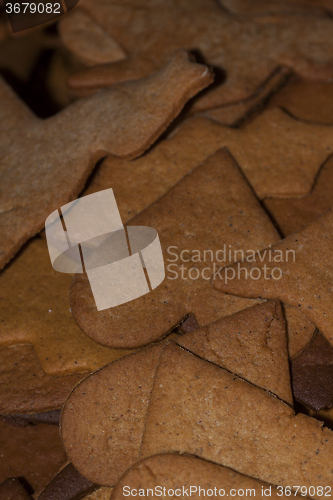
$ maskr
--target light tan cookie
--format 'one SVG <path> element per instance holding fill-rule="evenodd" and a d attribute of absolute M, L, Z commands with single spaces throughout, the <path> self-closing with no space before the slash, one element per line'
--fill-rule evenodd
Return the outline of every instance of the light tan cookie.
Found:
<path fill-rule="evenodd" d="M 285 325 L 280 304 L 276 301 L 269 301 L 224 318 L 176 339 L 175 342 L 189 351 L 201 357 L 238 375 L 252 383 L 273 393 L 286 402 L 292 405 L 293 399 L 291 390 Z"/>
<path fill-rule="evenodd" d="M 30 496 L 25 489 L 21 484 L 19 480 L 15 478 L 9 478 L 0 484 L 0 500 L 31 500 Z"/>
<path fill-rule="evenodd" d="M 331 156 L 324 164 L 317 174 L 316 181 L 312 190 L 308 196 L 303 197 L 279 199 L 275 198 L 267 198 L 263 200 L 263 204 L 278 226 L 281 232 L 286 236 L 300 231 L 309 223 L 314 221 L 318 217 L 331 208 L 332 204 L 333 184 L 333 159 Z"/>
<path fill-rule="evenodd" d="M 112 187 L 124 222 L 161 196 L 186 174 L 219 148 L 227 146 L 260 199 L 269 196 L 285 197 L 306 195 L 310 192 L 321 165 L 333 150 L 332 137 L 333 131 L 330 127 L 303 123 L 290 117 L 279 109 L 266 111 L 241 129 L 234 129 L 222 126 L 214 121 L 200 117 L 191 118 L 177 129 L 170 138 L 163 140 L 144 156 L 131 162 L 109 156 L 103 163 L 88 187 L 86 194 Z"/>
<path fill-rule="evenodd" d="M 159 346 L 159 354 L 154 347 L 115 362 L 89 377 L 74 390 L 68 399 L 62 414 L 61 431 L 65 449 L 76 468 L 90 480 L 106 485 L 113 485 L 128 468 L 140 459 L 159 453 L 188 453 L 231 468 L 241 473 L 277 485 L 291 486 L 298 485 L 319 487 L 330 483 L 332 474 L 333 434 L 317 421 L 300 414 L 296 415 L 290 407 L 272 395 L 227 371 L 171 343 L 166 343 L 164 349 Z M 146 370 L 146 359 L 154 361 L 155 373 L 150 372 L 149 384 L 138 372 Z M 127 381 L 126 388 L 119 389 L 119 380 Z M 320 498 L 320 492 L 315 490 L 313 497 Z"/>
<path fill-rule="evenodd" d="M 260 252 L 255 256 L 248 256 L 248 260 L 230 265 L 218 271 L 212 283 L 215 289 L 235 295 L 257 298 L 278 298 L 283 301 L 298 308 L 311 319 L 329 341 L 333 345 L 333 315 L 331 305 L 332 298 L 331 294 L 333 277 L 332 264 L 333 232 L 332 234 L 333 214 L 332 209 L 308 225 L 300 232 L 289 236 L 280 242 Z"/>
<path fill-rule="evenodd" d="M 315 334 L 316 328 L 315 324 L 304 314 L 298 309 L 300 308 L 293 307 L 287 304 L 282 304 L 283 311 L 285 319 L 287 332 L 289 357 L 292 358 L 299 354 L 308 346 Z"/>
<path fill-rule="evenodd" d="M 306 81 L 299 78 L 295 77 L 281 90 L 271 99 L 269 106 L 274 107 L 279 106 L 286 110 L 294 116 L 300 119 L 329 125 L 333 125 L 333 120 L 332 116 L 333 110 L 333 83 L 327 82 L 328 83 L 310 82 Z"/>
<path fill-rule="evenodd" d="M 3 271 L 0 275 L 0 346 L 5 346 L 23 344 L 32 344 L 45 374 L 56 376 L 83 372 L 94 371 L 104 365 L 128 353 L 124 350 L 111 350 L 98 345 L 87 337 L 78 326 L 71 313 L 68 295 L 72 276 L 67 274 L 59 273 L 52 268 L 46 242 L 40 238 L 36 238 L 27 245 L 21 252 Z M 50 376 L 45 378 L 50 382 Z M 53 397 L 51 391 L 48 396 Z M 33 402 L 33 394 L 30 394 Z"/>
<path fill-rule="evenodd" d="M 4 149 L 0 165 L 0 171 L 2 179 L 0 198 L 0 228 L 2 236 L 0 251 L 0 269 L 6 264 L 27 240 L 42 229 L 45 220 L 52 211 L 75 198 L 82 189 L 97 160 L 109 153 L 124 157 L 132 158 L 139 155 L 152 144 L 182 108 L 188 99 L 212 81 L 212 76 L 207 67 L 189 62 L 188 55 L 183 51 L 179 51 L 160 72 L 140 81 L 125 83 L 75 102 L 56 115 L 46 120 L 40 120 L 30 112 L 4 81 L 0 81 L 1 122 L 0 135 Z"/>
<path fill-rule="evenodd" d="M 278 234 L 227 150 L 223 149 L 218 151 L 190 173 L 163 196 L 131 221 L 130 226 L 147 226 L 157 229 L 165 259 L 166 276 L 162 284 L 146 295 L 116 307 L 98 311 L 86 275 L 78 273 L 73 280 L 70 292 L 71 310 L 80 327 L 93 340 L 110 347 L 135 348 L 163 338 L 183 321 L 192 312 L 201 326 L 255 304 L 251 301 L 243 301 L 227 295 L 223 296 L 212 290 L 208 279 L 220 259 L 233 260 L 249 248 L 259 249 L 264 245 L 271 244 L 279 240 Z"/>
<path fill-rule="evenodd" d="M 206 495 L 211 498 L 218 499 L 224 496 L 231 496 L 238 500 L 245 496 L 263 497 L 263 490 L 271 498 L 277 500 L 281 497 L 285 499 L 288 497 L 275 487 L 261 481 L 240 474 L 232 470 L 189 455 L 167 454 L 156 455 L 145 459 L 136 464 L 127 471 L 118 482 L 112 494 L 112 500 L 123 500 L 130 494 L 134 495 L 145 494 L 145 498 L 153 498 L 158 495 L 164 498 L 185 498 L 189 495 L 196 500 Z"/>
<path fill-rule="evenodd" d="M 23 477 L 32 490 L 39 493 L 51 480 L 58 471 L 60 467 L 66 460 L 66 456 L 59 435 L 59 431 L 57 427 L 44 424 L 34 425 L 29 425 L 24 428 L 7 424 L 0 419 L 0 482 L 9 477 Z"/>
<path fill-rule="evenodd" d="M 117 42 L 126 54 L 127 58 L 118 62 L 100 66 L 80 73 L 70 79 L 70 86 L 95 88 L 109 85 L 114 82 L 132 79 L 148 74 L 162 66 L 166 58 L 175 50 L 181 47 L 195 51 L 218 72 L 220 85 L 201 96 L 197 103 L 196 109 L 208 109 L 247 98 L 255 92 L 276 68 L 283 65 L 288 66 L 305 78 L 326 81 L 332 77 L 331 36 L 332 20 L 324 17 L 298 16 L 274 16 L 265 23 L 255 18 L 246 18 L 232 14 L 213 0 L 178 1 L 174 0 L 165 4 L 157 0 L 144 1 L 139 4 L 134 0 L 120 6 L 115 0 L 102 1 L 90 0 L 82 0 L 77 10 L 82 9 Z M 67 17 L 65 24 L 61 29 L 64 41 L 66 37 L 65 32 L 73 30 Z M 77 40 L 72 49 L 78 54 Z M 82 43 L 82 58 L 86 44 Z M 87 38 L 91 32 L 91 27 L 87 32 Z M 68 43 L 70 50 L 73 43 Z"/>

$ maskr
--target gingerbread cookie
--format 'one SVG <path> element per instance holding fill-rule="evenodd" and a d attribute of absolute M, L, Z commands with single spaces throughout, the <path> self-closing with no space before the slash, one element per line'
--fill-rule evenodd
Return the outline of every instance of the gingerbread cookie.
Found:
<path fill-rule="evenodd" d="M 66 456 L 59 435 L 58 427 L 45 424 L 31 425 L 23 427 L 14 426 L 0 420 L 0 482 L 10 477 L 23 477 L 32 491 L 39 493 L 51 480 L 57 473 L 60 467 L 66 460 Z"/>
<path fill-rule="evenodd" d="M 311 192 L 308 196 L 293 198 L 277 199 L 279 198 L 266 198 L 263 202 L 265 207 L 276 223 L 283 235 L 287 236 L 293 233 L 299 232 L 305 226 L 330 209 L 332 205 L 333 181 L 333 159 L 331 156 L 323 165 L 317 174 L 315 183 Z"/>
<path fill-rule="evenodd" d="M 199 500 L 202 495 L 206 494 L 215 499 L 225 496 L 234 496 L 235 499 L 240 500 L 245 492 L 257 497 L 262 497 L 264 491 L 272 498 L 277 500 L 281 497 L 285 499 L 288 497 L 275 487 L 261 481 L 240 474 L 232 470 L 189 455 L 167 454 L 157 455 L 144 459 L 129 469 L 118 482 L 114 489 L 112 496 L 112 500 L 124 500 L 129 493 L 133 492 L 133 495 L 146 493 L 149 498 L 153 498 L 155 494 L 169 492 L 168 497 L 172 496 L 172 492 L 180 498 L 185 498 L 190 493 L 192 498 Z"/>
<path fill-rule="evenodd" d="M 82 189 L 97 160 L 107 153 L 130 158 L 140 155 L 153 143 L 182 108 L 187 100 L 213 80 L 208 68 L 190 62 L 186 53 L 180 50 L 160 72 L 140 81 L 128 82 L 73 103 L 55 116 L 45 120 L 37 119 L 17 97 L 4 81 L 0 81 L 1 118 L 3 125 L 0 131 L 5 150 L 1 163 L 2 188 L 0 202 L 0 226 L 3 237 L 0 248 L 0 269 L 6 264 L 27 240 L 41 230 L 46 219 L 51 212 L 76 197 Z M 91 130 L 99 131 L 92 135 Z"/>
<path fill-rule="evenodd" d="M 283 400 L 292 405 L 293 401 L 291 390 L 288 360 L 287 341 L 284 321 L 280 303 L 268 300 L 267 302 L 244 310 L 233 315 L 224 318 L 176 339 L 175 342 L 189 351 L 203 358 L 236 374 L 252 383 L 273 393 Z"/>
<path fill-rule="evenodd" d="M 196 104 L 196 110 L 204 110 L 245 99 L 254 94 L 266 79 L 280 66 L 287 66 L 303 77 L 314 80 L 328 81 L 332 77 L 331 38 L 332 21 L 328 18 L 297 15 L 293 16 L 284 15 L 274 16 L 265 23 L 254 17 L 246 18 L 232 14 L 213 0 L 197 0 L 193 3 L 187 0 L 173 1 L 163 4 L 157 0 L 146 1 L 138 7 L 136 0 L 132 0 L 120 7 L 116 1 L 81 0 L 80 4 L 76 10 L 82 9 L 101 28 L 108 32 L 108 42 L 111 36 L 125 53 L 127 58 L 113 63 L 113 54 L 110 64 L 88 69 L 73 76 L 68 82 L 72 87 L 95 88 L 107 86 L 115 82 L 134 79 L 149 74 L 162 66 L 171 53 L 181 47 L 194 51 L 218 72 L 220 84 L 200 97 Z M 71 28 L 69 15 L 60 26 L 62 37 L 68 48 L 78 54 L 77 40 L 66 34 L 78 29 L 77 18 L 73 17 Z M 86 44 L 80 36 L 81 46 L 80 54 L 84 57 Z M 85 39 L 91 34 L 91 24 Z"/>
<path fill-rule="evenodd" d="M 31 500 L 30 496 L 22 485 L 17 478 L 9 478 L 0 484 L 0 500 Z"/>
<path fill-rule="evenodd" d="M 333 110 L 332 102 L 333 98 L 333 83 L 329 82 L 325 83 L 313 82 L 309 82 L 296 77 L 287 83 L 284 88 L 274 95 L 268 106 L 276 107 L 277 106 L 281 107 L 297 118 L 307 121 L 331 125 L 333 124 L 332 112 Z"/>
<path fill-rule="evenodd" d="M 264 245 L 271 244 L 279 240 L 279 236 L 251 190 L 241 172 L 227 151 L 222 149 L 218 151 L 201 165 L 185 176 L 181 181 L 158 200 L 131 221 L 130 226 L 148 226 L 157 230 L 165 257 L 166 277 L 162 284 L 147 295 L 116 307 L 98 311 L 86 275 L 77 273 L 72 283 L 70 292 L 71 310 L 78 324 L 87 335 L 99 343 L 110 347 L 135 348 L 163 338 L 183 321 L 189 313 L 193 313 L 201 326 L 255 304 L 251 301 L 240 301 L 228 295 L 223 296 L 214 292 L 209 283 L 210 274 L 217 264 L 217 259 L 234 259 L 235 252 L 244 252 L 249 248 L 259 249 Z"/>
<path fill-rule="evenodd" d="M 332 209 L 308 225 L 300 232 L 289 236 L 280 242 L 264 250 L 242 262 L 238 262 L 219 270 L 213 280 L 213 287 L 218 290 L 238 296 L 257 298 L 277 298 L 296 307 L 311 319 L 324 335 L 329 342 L 333 344 L 332 328 L 333 322 L 333 315 L 331 311 L 332 262 L 332 252 L 333 238 L 331 229 L 333 221 L 333 213 Z M 238 272 L 241 268 L 243 272 Z"/>
<path fill-rule="evenodd" d="M 231 468 L 243 474 L 277 485 L 294 485 L 315 486 L 313 498 L 320 498 L 316 488 L 330 482 L 332 467 L 333 434 L 315 420 L 300 414 L 296 415 L 290 407 L 272 395 L 229 372 L 192 354 L 173 343 L 165 343 L 142 351 L 119 360 L 90 376 L 75 389 L 68 399 L 62 413 L 61 432 L 66 451 L 76 468 L 90 480 L 103 485 L 113 485 L 128 468 L 140 459 L 159 453 L 188 453 Z"/>
<path fill-rule="evenodd" d="M 227 146 L 260 199 L 270 196 L 283 197 L 302 196 L 310 193 L 320 168 L 333 150 L 331 138 L 333 131 L 330 127 L 304 123 L 292 118 L 281 110 L 275 109 L 266 111 L 240 129 L 225 127 L 211 120 L 200 117 L 191 118 L 183 124 L 167 139 L 160 142 L 143 157 L 130 162 L 110 156 L 106 159 L 88 187 L 87 194 L 111 187 L 114 191 L 124 223 L 162 195 L 191 170 L 221 147 Z"/>

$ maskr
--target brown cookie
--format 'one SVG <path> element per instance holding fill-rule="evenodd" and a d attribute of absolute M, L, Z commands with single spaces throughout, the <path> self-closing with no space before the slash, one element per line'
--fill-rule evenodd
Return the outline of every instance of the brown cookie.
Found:
<path fill-rule="evenodd" d="M 318 217 L 331 208 L 332 204 L 333 184 L 333 159 L 331 156 L 322 166 L 317 175 L 315 184 L 310 194 L 303 197 L 279 199 L 275 198 L 267 198 L 263 200 L 263 204 L 278 226 L 283 235 L 287 236 L 293 233 L 299 232 L 303 227 L 312 222 Z"/>
<path fill-rule="evenodd" d="M 247 18 L 230 13 L 213 0 L 178 1 L 174 0 L 163 4 L 159 0 L 141 2 L 139 10 L 137 0 L 132 0 L 120 6 L 115 0 L 104 1 L 82 0 L 77 10 L 83 10 L 116 41 L 127 55 L 126 59 L 97 67 L 81 72 L 70 79 L 70 85 L 83 88 L 95 88 L 109 85 L 114 82 L 133 79 L 150 73 L 161 67 L 171 53 L 181 47 L 196 51 L 209 64 L 215 67 L 219 75 L 219 82 L 223 83 L 201 96 L 195 108 L 202 110 L 245 99 L 254 93 L 276 68 L 283 65 L 290 67 L 297 73 L 308 79 L 327 81 L 332 77 L 331 36 L 332 22 L 330 18 L 305 16 L 273 16 L 265 23 L 253 17 Z M 65 44 L 67 32 L 78 28 L 74 18 L 75 28 L 71 28 L 68 16 L 60 26 L 61 33 Z M 81 36 L 81 53 L 83 58 L 86 45 Z M 74 39 L 68 36 L 67 46 L 70 50 Z M 79 54 L 76 39 L 72 50 Z M 89 28 L 86 37 L 92 32 Z"/>
<path fill-rule="evenodd" d="M 204 327 L 197 329 L 193 332 L 176 339 L 175 342 L 189 351 L 247 380 L 252 383 L 273 393 L 286 402 L 292 405 L 293 403 L 290 381 L 286 333 L 283 315 L 279 302 L 267 301 L 267 302 L 250 308 L 219 320 Z"/>
<path fill-rule="evenodd" d="M 248 256 L 248 260 L 230 265 L 218 271 L 213 280 L 213 287 L 222 292 L 244 297 L 261 298 L 276 298 L 297 308 L 310 318 L 331 344 L 333 344 L 333 315 L 331 306 L 332 272 L 332 259 L 333 237 L 332 232 L 333 214 L 332 209 L 307 226 L 300 232 L 289 236 L 280 242 L 260 252 L 256 255 Z"/>
<path fill-rule="evenodd" d="M 88 338 L 81 330 L 72 316 L 68 297 L 72 276 L 57 272 L 52 268 L 46 242 L 40 238 L 36 238 L 28 244 L 0 275 L 0 324 L 1 331 L 0 346 L 23 344 L 32 344 L 42 368 L 45 373 L 41 380 L 51 382 L 50 377 L 45 377 L 45 374 L 55 376 L 94 371 L 104 365 L 128 353 L 123 350 L 111 350 L 100 346 Z M 21 377 L 20 384 L 24 383 L 25 378 Z M 77 382 L 83 376 L 74 378 Z M 18 374 L 22 368 L 16 368 Z M 24 371 L 25 377 L 28 372 Z"/>
<path fill-rule="evenodd" d="M 332 474 L 333 433 L 315 420 L 300 414 L 296 415 L 290 407 L 269 393 L 172 343 L 166 343 L 164 349 L 161 343 L 158 354 L 155 346 L 115 362 L 87 378 L 70 395 L 62 413 L 61 431 L 65 449 L 76 468 L 91 481 L 106 485 L 113 485 L 125 471 L 138 460 L 159 453 L 188 453 L 231 468 L 243 474 L 277 485 L 291 486 L 299 484 L 317 487 L 330 483 Z M 145 374 L 148 359 L 153 361 L 154 367 L 151 371 L 148 383 Z M 312 498 L 320 498 L 320 491 L 315 490 Z M 119 380 L 127 381 L 125 387 L 119 388 Z"/>
<path fill-rule="evenodd" d="M 0 269 L 6 264 L 27 240 L 41 230 L 46 219 L 53 210 L 77 197 L 98 159 L 108 153 L 123 157 L 133 158 L 144 152 L 160 135 L 182 108 L 187 100 L 212 81 L 212 75 L 207 67 L 189 62 L 188 56 L 183 50 L 172 57 L 160 72 L 140 81 L 124 83 L 73 103 L 55 116 L 42 121 L 30 112 L 4 81 L 0 80 L 1 120 L 3 124 L 0 133 L 5 149 L 1 162 L 2 187 L 0 202 L 0 228 L 2 236 L 0 250 Z"/>
<path fill-rule="evenodd" d="M 203 112 L 200 115 L 213 120 L 223 125 L 238 127 L 246 123 L 263 110 L 263 108 L 272 97 L 278 92 L 280 88 L 285 86 L 290 79 L 292 72 L 288 67 L 279 67 L 273 73 L 254 94 L 247 99 L 231 104 L 213 108 Z"/>
<path fill-rule="evenodd" d="M 22 477 L 30 486 L 32 490 L 38 493 L 46 486 L 57 473 L 60 467 L 66 460 L 66 456 L 59 435 L 59 431 L 57 427 L 44 424 L 34 425 L 29 425 L 23 428 L 11 425 L 0 420 L 0 482 L 9 477 Z"/>
<path fill-rule="evenodd" d="M 332 387 L 333 369 L 333 348 L 323 335 L 318 331 L 315 337 L 309 346 L 298 357 L 293 359 L 291 364 L 292 374 L 292 382 L 295 399 L 309 408 L 317 412 L 325 408 L 333 406 L 333 391 Z"/>
<path fill-rule="evenodd" d="M 287 83 L 284 88 L 274 95 L 269 105 L 273 107 L 277 106 L 281 107 L 297 118 L 308 121 L 331 125 L 333 124 L 333 119 L 332 115 L 333 111 L 333 82 L 322 83 L 318 82 L 309 82 L 296 77 Z"/>
<path fill-rule="evenodd" d="M 70 292 L 71 310 L 78 324 L 87 335 L 97 342 L 110 347 L 135 348 L 163 338 L 183 321 L 189 313 L 193 313 L 199 325 L 204 325 L 255 304 L 251 301 L 241 301 L 230 296 L 221 296 L 210 287 L 209 278 L 219 259 L 234 259 L 235 251 L 243 252 L 250 248 L 258 249 L 279 240 L 279 236 L 251 190 L 244 177 L 226 149 L 218 151 L 185 177 L 163 196 L 131 221 L 130 226 L 148 226 L 157 230 L 165 257 L 166 277 L 162 284 L 147 295 L 113 308 L 98 311 L 86 275 L 77 273 L 72 283 Z"/>
<path fill-rule="evenodd" d="M 69 464 L 61 470 L 52 480 L 38 497 L 38 500 L 79 500 L 84 498 L 89 494 L 98 489 L 98 486 L 81 476 L 71 463 Z"/>
<path fill-rule="evenodd" d="M 90 16 L 81 9 L 75 9 L 72 13 L 66 16 L 62 21 L 60 25 L 60 29 L 62 36 L 62 40 L 66 47 L 70 47 L 71 51 L 77 58 L 80 61 L 88 66 L 98 64 L 121 61 L 127 57 L 125 52 L 118 42 L 105 30 L 102 27 L 92 20 Z"/>
<path fill-rule="evenodd" d="M 277 500 L 281 497 L 287 499 L 286 495 L 275 487 L 261 481 L 245 476 L 225 467 L 188 455 L 170 454 L 166 453 L 147 458 L 134 465 L 124 474 L 115 487 L 112 496 L 112 500 L 123 500 L 132 492 L 133 496 L 140 493 L 151 499 L 161 493 L 165 497 L 171 497 L 186 498 L 189 494 L 193 499 L 198 500 L 206 495 L 216 500 L 224 496 L 232 496 L 238 500 L 244 495 L 249 495 L 263 498 L 263 490 L 271 498 Z"/>
<path fill-rule="evenodd" d="M 168 138 L 160 142 L 144 156 L 131 162 L 110 156 L 103 163 L 88 187 L 87 194 L 111 187 L 114 191 L 122 218 L 125 222 L 161 196 L 186 174 L 218 149 L 227 146 L 260 199 L 270 196 L 286 197 L 307 195 L 311 190 L 320 167 L 333 150 L 331 138 L 333 131 L 330 127 L 304 123 L 292 118 L 280 109 L 266 110 L 254 120 L 240 129 L 235 129 L 223 126 L 211 120 L 200 117 L 191 118 L 183 124 Z"/>
<path fill-rule="evenodd" d="M 9 478 L 0 484 L 0 500 L 31 500 L 30 496 L 25 489 L 21 484 L 18 479 L 14 478 Z"/>
<path fill-rule="evenodd" d="M 16 346 L 0 348 L 0 415 L 14 415 L 19 413 L 32 414 L 60 409 L 73 387 L 89 373 L 80 373 L 62 376 L 55 376 L 47 375 L 40 366 L 38 359 L 33 348 L 27 345 L 20 345 Z"/>

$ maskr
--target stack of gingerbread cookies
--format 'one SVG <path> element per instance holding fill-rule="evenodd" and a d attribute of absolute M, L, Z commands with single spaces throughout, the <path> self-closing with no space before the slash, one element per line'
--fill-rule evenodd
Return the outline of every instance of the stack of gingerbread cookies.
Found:
<path fill-rule="evenodd" d="M 332 496 L 333 464 L 333 158 L 333 2 L 329 0 L 81 0 L 70 12 L 49 24 L 12 34 L 4 5 L 0 7 L 0 409 L 0 500 L 120 500 L 126 497 L 277 497 L 300 496 L 317 499 Z M 67 203 L 112 190 L 125 228 L 153 228 L 158 236 L 164 260 L 164 279 L 141 296 L 112 307 L 98 309 L 87 271 L 63 273 L 53 264 L 45 221 Z"/>

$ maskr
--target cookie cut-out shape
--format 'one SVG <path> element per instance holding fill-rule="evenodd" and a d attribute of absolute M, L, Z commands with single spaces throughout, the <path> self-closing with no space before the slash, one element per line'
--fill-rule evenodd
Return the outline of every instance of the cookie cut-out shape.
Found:
<path fill-rule="evenodd" d="M 280 304 L 276 301 L 267 301 L 266 303 L 258 305 L 222 319 L 198 329 L 175 340 L 178 345 L 199 356 L 238 375 L 252 383 L 273 393 L 286 402 L 292 405 L 293 403 L 290 381 L 286 334 L 283 316 Z"/>
<path fill-rule="evenodd" d="M 243 474 L 277 485 L 296 485 L 317 486 L 322 485 L 322 477 L 329 484 L 332 476 L 333 433 L 314 420 L 301 414 L 296 415 L 290 407 L 272 395 L 220 367 L 208 362 L 172 343 L 167 343 L 163 349 L 160 344 L 158 355 L 155 347 L 131 355 L 113 363 L 89 377 L 76 387 L 68 399 L 62 413 L 61 426 L 62 439 L 67 453 L 74 466 L 89 479 L 103 485 L 113 485 L 130 466 L 141 459 L 160 453 L 188 453 L 231 468 Z M 154 369 L 149 380 L 143 375 L 138 375 L 146 370 L 146 360 L 154 356 Z M 119 381 L 127 379 L 126 385 L 119 389 Z M 321 498 L 315 493 L 313 498 Z M 124 437 L 129 430 L 131 435 Z"/>
<path fill-rule="evenodd" d="M 252 95 L 278 66 L 288 66 L 304 78 L 326 81 L 333 76 L 333 60 L 331 55 L 332 39 L 330 35 L 332 28 L 332 19 L 321 17 L 280 15 L 274 16 L 265 23 L 255 18 L 245 18 L 228 12 L 214 0 L 170 1 L 165 4 L 157 0 L 150 0 L 139 4 L 134 0 L 120 6 L 115 0 L 104 1 L 82 0 L 78 8 L 83 10 L 116 40 L 127 54 L 127 58 L 121 61 L 83 71 L 72 77 L 69 82 L 72 87 L 95 88 L 106 86 L 118 81 L 128 80 L 144 76 L 161 67 L 171 53 L 181 47 L 199 52 L 206 62 L 216 68 L 219 73 L 222 83 L 200 97 L 195 109 L 208 109 L 244 99 Z M 61 32 L 70 29 L 68 19 Z M 71 43 L 66 46 L 71 50 Z M 77 44 L 74 51 L 77 55 Z"/>
<path fill-rule="evenodd" d="M 57 473 L 59 469 L 66 461 L 66 457 L 59 434 L 59 428 L 45 424 L 31 425 L 23 428 L 5 423 L 0 418 L 0 445 L 1 449 L 0 462 L 0 482 L 10 477 L 24 477 L 26 481 L 34 492 L 39 494 Z"/>
<path fill-rule="evenodd" d="M 296 400 L 311 409 L 317 412 L 325 408 L 333 407 L 333 392 L 332 388 L 333 366 L 333 347 L 319 331 L 317 334 L 308 348 L 299 356 L 291 361 L 292 372 L 293 390 Z"/>
<path fill-rule="evenodd" d="M 280 109 L 273 109 L 264 112 L 240 129 L 234 129 L 220 125 L 212 120 L 201 117 L 193 117 L 179 127 L 171 137 L 159 143 L 143 157 L 130 162 L 109 156 L 103 163 L 97 172 L 87 190 L 87 194 L 112 187 L 114 191 L 122 218 L 124 222 L 161 196 L 186 174 L 219 148 L 227 146 L 260 199 L 270 196 L 286 197 L 307 195 L 311 190 L 320 167 L 333 151 L 333 130 L 329 127 L 304 123 L 290 117 Z"/>
<path fill-rule="evenodd" d="M 286 236 L 300 231 L 308 224 L 312 222 L 321 215 L 330 209 L 332 205 L 333 181 L 333 157 L 330 157 L 325 163 L 319 171 L 313 188 L 310 194 L 304 197 L 277 199 L 279 198 L 267 198 L 263 200 L 263 204 L 278 226 L 283 235 Z"/>
<path fill-rule="evenodd" d="M 174 491 L 178 498 L 184 499 L 191 492 L 191 498 L 198 500 L 204 495 L 217 499 L 231 494 L 237 500 L 242 498 L 242 492 L 261 498 L 264 492 L 269 493 L 269 497 L 277 500 L 281 497 L 287 499 L 285 495 L 275 487 L 261 481 L 245 476 L 225 467 L 188 455 L 170 454 L 166 453 L 152 456 L 141 461 L 129 469 L 118 482 L 115 487 L 112 496 L 112 500 L 124 500 L 129 492 L 133 491 L 133 496 L 137 492 L 159 491 L 161 484 L 167 493 Z"/>
<path fill-rule="evenodd" d="M 256 256 L 252 256 L 247 260 L 227 266 L 217 272 L 212 282 L 214 288 L 222 292 L 244 297 L 278 299 L 300 309 L 305 314 L 309 317 L 333 346 L 333 313 L 331 308 L 333 279 L 333 234 L 332 230 L 333 218 L 333 213 L 332 209 L 308 225 L 300 232 L 289 236 L 280 242 L 267 249 L 260 251 Z"/>
<path fill-rule="evenodd" d="M 31 496 L 27 492 L 18 479 L 14 478 L 9 478 L 0 484 L 0 500 L 32 500 Z"/>
<path fill-rule="evenodd" d="M 41 230 L 48 215 L 60 206 L 76 198 L 98 159 L 109 153 L 118 156 L 132 158 L 141 154 L 153 143 L 182 108 L 186 101 L 212 81 L 212 75 L 207 67 L 190 62 L 185 51 L 181 51 L 174 55 L 160 72 L 140 81 L 124 83 L 73 103 L 58 114 L 45 120 L 40 120 L 29 111 L 4 81 L 0 80 L 1 122 L 0 137 L 5 148 L 0 167 L 2 182 L 0 200 L 0 228 L 2 236 L 0 250 L 0 269 L 6 264 L 27 240 Z"/>
<path fill-rule="evenodd" d="M 102 311 L 97 310 L 86 274 L 76 274 L 71 285 L 70 298 L 72 313 L 84 333 L 97 342 L 110 347 L 134 348 L 162 338 L 180 324 L 192 312 L 201 326 L 250 306 L 255 302 L 240 300 L 230 296 L 219 296 L 209 285 L 209 273 L 216 267 L 217 259 L 233 260 L 235 251 L 245 252 L 248 248 L 260 248 L 267 242 L 271 244 L 279 240 L 278 234 L 227 150 L 221 149 L 186 176 L 168 192 L 131 221 L 129 226 L 145 226 L 154 228 L 158 233 L 164 257 L 166 277 L 161 285 L 148 294 L 125 304 Z"/>
<path fill-rule="evenodd" d="M 81 330 L 72 316 L 68 295 L 72 276 L 60 273 L 53 270 L 45 241 L 41 239 L 33 239 L 22 251 L 3 271 L 0 276 L 0 332 L 0 346 L 12 346 L 20 344 L 31 344 L 34 348 L 44 373 L 53 376 L 94 371 L 104 365 L 128 353 L 123 350 L 111 350 L 100 346 L 88 338 Z M 42 377 L 41 383 L 44 387 L 45 377 Z M 25 381 L 22 376 L 21 383 Z"/>

